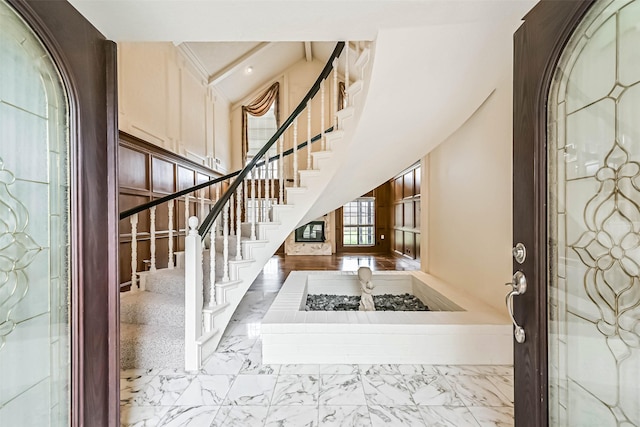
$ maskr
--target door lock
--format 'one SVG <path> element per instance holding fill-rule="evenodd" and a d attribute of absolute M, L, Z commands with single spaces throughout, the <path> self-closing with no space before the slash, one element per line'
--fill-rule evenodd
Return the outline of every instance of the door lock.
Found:
<path fill-rule="evenodd" d="M 513 297 L 525 293 L 527 288 L 527 281 L 523 271 L 516 271 L 513 276 L 513 281 L 505 284 L 506 285 L 512 286 L 512 290 L 506 295 L 506 304 L 509 315 L 514 326 L 514 337 L 518 343 L 522 343 L 525 341 L 526 337 L 524 329 L 519 325 L 515 319 L 513 309 Z"/>
<path fill-rule="evenodd" d="M 512 250 L 512 254 L 514 258 L 518 264 L 523 264 L 526 258 L 527 253 L 526 252 L 526 248 L 523 243 L 518 242 Z"/>

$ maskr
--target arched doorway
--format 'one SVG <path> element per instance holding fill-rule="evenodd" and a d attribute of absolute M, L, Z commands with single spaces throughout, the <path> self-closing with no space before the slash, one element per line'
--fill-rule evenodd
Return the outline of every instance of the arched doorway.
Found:
<path fill-rule="evenodd" d="M 117 223 L 115 165 L 116 102 L 115 97 L 115 45 L 107 41 L 67 1 L 0 0 L 0 379 L 0 425 L 66 426 L 71 425 L 107 426 L 118 424 L 117 298 L 115 229 Z"/>
<path fill-rule="evenodd" d="M 524 342 L 515 342 L 516 425 L 546 426 L 603 426 L 628 427 L 640 425 L 640 404 L 637 398 L 637 381 L 640 376 L 640 188 L 640 126 L 637 120 L 640 104 L 640 2 L 632 0 L 604 0 L 593 2 L 543 2 L 530 13 L 516 36 L 514 97 L 514 244 L 523 243 L 527 252 L 514 253 L 514 271 L 521 271 L 528 285 L 515 298 L 515 319 L 525 330 Z"/>

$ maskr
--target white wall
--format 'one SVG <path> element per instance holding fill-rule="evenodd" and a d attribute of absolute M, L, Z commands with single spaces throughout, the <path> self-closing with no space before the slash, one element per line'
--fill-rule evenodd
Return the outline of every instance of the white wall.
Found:
<path fill-rule="evenodd" d="M 207 76 L 188 57 L 182 50 L 170 43 L 118 43 L 119 122 L 119 129 L 200 163 L 212 167 L 224 173 L 231 170 L 231 155 L 229 125 L 229 102 L 223 95 L 207 84 Z M 214 157 L 220 159 L 219 165 L 213 162 Z"/>
<path fill-rule="evenodd" d="M 465 290 L 505 313 L 504 299 L 507 289 L 503 284 L 510 281 L 512 265 L 511 251 L 512 239 L 512 86 L 511 63 L 503 68 L 504 77 L 496 90 L 471 118 L 444 142 L 423 159 L 424 178 L 422 203 L 423 221 L 427 226 L 422 235 L 422 270 Z"/>

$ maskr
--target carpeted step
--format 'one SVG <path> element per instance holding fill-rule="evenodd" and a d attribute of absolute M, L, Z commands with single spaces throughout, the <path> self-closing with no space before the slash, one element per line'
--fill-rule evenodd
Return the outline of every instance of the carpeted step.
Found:
<path fill-rule="evenodd" d="M 184 323 L 184 296 L 179 296 L 146 291 L 144 292 L 128 293 L 121 295 L 120 312 L 121 322 L 135 324 L 161 325 L 179 327 L 183 327 Z"/>
<path fill-rule="evenodd" d="M 146 291 L 151 292 L 177 296 L 184 296 L 185 271 L 182 269 L 175 268 L 173 269 L 163 269 L 152 272 L 145 272 L 146 286 Z"/>
<path fill-rule="evenodd" d="M 178 327 L 147 325 L 138 325 L 126 323 L 121 323 L 120 335 L 121 339 L 121 369 L 148 368 L 161 368 L 184 369 L 184 327 Z"/>

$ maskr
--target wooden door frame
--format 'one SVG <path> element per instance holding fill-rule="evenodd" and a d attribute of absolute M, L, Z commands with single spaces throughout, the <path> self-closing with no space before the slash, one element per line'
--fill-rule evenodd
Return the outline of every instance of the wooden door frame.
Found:
<path fill-rule="evenodd" d="M 547 292 L 547 155 L 546 151 L 547 129 L 547 100 L 555 68 L 570 36 L 595 0 L 557 1 L 542 1 L 525 16 L 524 22 L 514 35 L 513 176 L 513 243 L 523 242 L 527 249 L 527 260 L 521 265 L 513 261 L 513 271 L 521 270 L 527 278 L 528 288 L 525 294 L 514 297 L 515 318 L 526 331 L 526 341 L 522 344 L 514 343 L 514 406 L 516 426 L 548 427 Z"/>
<path fill-rule="evenodd" d="M 101 34 L 66 0 L 7 0 L 40 39 L 50 54 L 61 76 L 69 101 L 71 214 L 70 222 L 71 246 L 70 322 L 71 340 L 71 403 L 70 425 L 75 426 L 103 427 L 119 425 L 119 291 L 117 277 L 117 237 L 118 217 L 117 194 L 117 100 L 116 45 Z"/>

